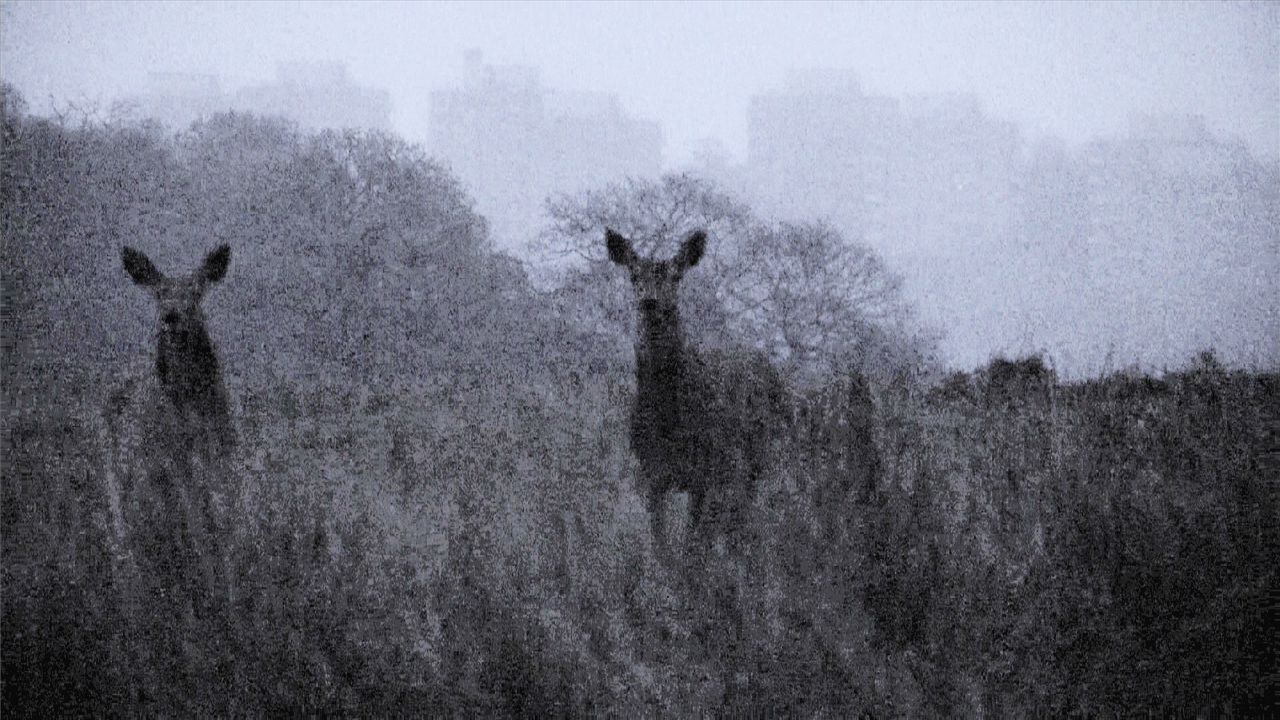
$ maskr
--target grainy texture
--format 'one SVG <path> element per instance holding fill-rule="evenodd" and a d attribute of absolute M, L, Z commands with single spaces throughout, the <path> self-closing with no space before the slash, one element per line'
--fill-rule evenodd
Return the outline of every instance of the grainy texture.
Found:
<path fill-rule="evenodd" d="M 418 148 L 379 132 L 314 133 L 241 113 L 214 116 L 175 135 L 148 125 L 54 123 L 27 114 L 5 87 L 0 142 L 0 231 L 4 305 L 1 679 L 4 716 L 711 716 L 886 717 L 1266 715 L 1273 654 L 1265 609 L 1276 588 L 1275 432 L 1279 382 L 1273 370 L 1237 368 L 1208 351 L 1156 376 L 1131 369 L 1068 382 L 1047 355 L 1005 359 L 945 376 L 918 355 L 845 352 L 894 346 L 895 330 L 867 321 L 832 339 L 801 315 L 833 307 L 853 319 L 858 303 L 823 301 L 826 292 L 784 284 L 838 276 L 822 249 L 846 240 L 830 227 L 775 228 L 732 203 L 713 181 L 680 177 L 618 185 L 565 202 L 592 240 L 580 272 L 552 290 L 534 285 L 519 262 L 493 251 L 486 226 L 459 181 Z M 662 238 L 671 252 L 696 227 L 711 227 L 715 244 L 684 279 L 680 321 L 696 354 L 639 378 L 636 292 L 607 260 L 601 219 L 618 216 L 636 241 Z M 672 537 L 690 537 L 688 497 L 705 490 L 695 573 L 659 561 L 648 498 L 662 487 Z M 1241 165 L 1241 208 L 1274 207 L 1275 176 Z M 774 264 L 717 261 L 748 246 Z M 119 248 L 136 247 L 125 263 L 161 300 L 131 285 Z M 1271 216 L 1245 213 L 1231 226 L 1250 233 Z M 163 280 L 160 270 L 195 266 L 195 277 Z M 670 325 L 659 316 L 650 338 L 663 346 Z M 788 365 L 778 347 L 816 352 Z M 632 264 L 669 280 L 672 266 Z M 768 348 L 769 358 L 729 350 L 740 346 Z M 226 475 L 201 472 L 222 457 Z"/>

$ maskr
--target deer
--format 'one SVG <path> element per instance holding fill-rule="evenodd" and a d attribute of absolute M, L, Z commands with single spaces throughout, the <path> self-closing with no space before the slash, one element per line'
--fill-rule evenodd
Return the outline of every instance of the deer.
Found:
<path fill-rule="evenodd" d="M 609 260 L 628 269 L 636 300 L 638 323 L 635 345 L 636 393 L 631 413 L 630 443 L 639 465 L 638 483 L 646 500 L 651 529 L 660 559 L 671 560 L 670 543 L 665 527 L 667 495 L 672 492 L 686 492 L 689 497 L 688 549 L 690 553 L 709 547 L 723 536 L 731 547 L 739 543 L 760 482 L 769 471 L 773 455 L 772 432 L 784 414 L 787 391 L 778 372 L 762 353 L 700 350 L 686 341 L 681 325 L 677 290 L 683 277 L 704 255 L 707 235 L 702 229 L 690 233 L 671 260 L 658 260 L 637 256 L 631 241 L 611 229 L 605 229 Z"/>
<path fill-rule="evenodd" d="M 158 311 L 155 359 L 151 369 L 126 381 L 110 395 L 103 414 L 108 456 L 105 465 L 106 491 L 116 560 L 158 582 L 164 594 L 175 589 L 190 596 L 196 609 L 209 606 L 222 585 L 218 579 L 229 474 L 227 465 L 237 440 L 217 352 L 208 332 L 200 303 L 209 288 L 224 278 L 230 261 L 231 248 L 225 244 L 209 253 L 197 270 L 184 277 L 167 277 L 143 253 L 125 245 L 121 251 L 122 266 L 134 283 L 152 293 Z"/>

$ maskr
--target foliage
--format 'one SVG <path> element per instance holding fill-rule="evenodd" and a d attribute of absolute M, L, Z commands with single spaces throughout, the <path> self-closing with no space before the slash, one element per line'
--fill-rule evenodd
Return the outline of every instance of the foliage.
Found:
<path fill-rule="evenodd" d="M 821 478 L 857 462 L 820 442 L 781 448 L 788 470 L 761 487 L 753 509 L 751 546 L 740 562 L 710 551 L 705 576 L 691 586 L 656 563 L 627 441 L 628 349 L 563 311 L 592 297 L 547 300 L 484 242 L 483 223 L 449 177 L 415 150 L 382 135 L 304 135 L 270 120 L 225 115 L 174 139 L 152 128 L 120 125 L 70 129 L 23 115 L 19 99 L 4 91 L 2 173 L 6 376 L 0 550 L 3 568 L 3 703 L 6 715 L 745 715 L 865 716 L 1264 715 L 1273 656 L 1264 611 L 1276 589 L 1276 513 L 1272 461 L 1278 376 L 1225 370 L 1210 356 L 1159 378 L 1126 373 L 1065 385 L 1038 359 L 999 362 L 928 389 L 897 382 L 876 390 L 873 431 L 881 475 L 870 492 Z M 188 266 L 202 251 L 181 242 L 212 237 L 234 247 L 230 275 L 205 301 L 209 325 L 225 356 L 239 433 L 227 605 L 203 615 L 164 593 L 130 597 L 107 544 L 98 397 L 85 378 L 110 377 L 147 356 L 143 307 L 119 265 L 119 243 L 138 239 L 162 268 Z M 810 437 L 837 437 L 824 411 L 848 393 L 830 377 L 807 404 Z M 342 315 L 348 297 L 361 311 Z"/>
<path fill-rule="evenodd" d="M 85 353 L 103 360 L 91 369 L 101 379 L 120 375 L 147 344 L 140 316 L 146 304 L 119 287 L 119 245 L 136 245 L 166 267 L 184 267 L 209 248 L 186 246 L 196 237 L 202 245 L 226 243 L 233 247 L 232 283 L 212 295 L 206 308 L 228 365 L 250 378 L 326 374 L 365 382 L 425 366 L 450 367 L 528 351 L 501 341 L 510 326 L 528 322 L 504 299 L 532 296 L 518 263 L 489 252 L 484 220 L 476 216 L 456 180 L 416 148 L 383 134 L 348 132 L 304 136 L 280 121 L 233 114 L 212 117 L 173 138 L 149 127 L 111 126 L 64 130 L 34 119 L 16 123 L 6 150 L 6 272 L 14 279 L 6 283 L 24 326 L 14 327 L 16 373 L 40 372 L 54 384 L 77 385 L 65 377 L 90 365 L 74 359 Z M 236 323 L 217 328 L 219 317 L 236 317 Z M 58 326 L 39 324 L 56 317 Z"/>

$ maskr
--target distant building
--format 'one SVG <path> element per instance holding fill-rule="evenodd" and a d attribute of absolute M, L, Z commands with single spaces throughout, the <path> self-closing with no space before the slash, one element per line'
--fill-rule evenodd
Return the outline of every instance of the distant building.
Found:
<path fill-rule="evenodd" d="M 303 129 L 339 128 L 390 129 L 390 100 L 388 92 L 354 84 L 348 78 L 345 65 L 335 62 L 320 63 L 291 63 L 278 66 L 276 81 L 271 84 L 244 88 L 234 93 L 223 93 L 216 76 L 204 74 L 170 73 L 150 73 L 146 93 L 127 100 L 122 105 L 130 114 L 142 118 L 154 118 L 175 129 L 186 128 L 197 120 L 215 113 L 235 110 L 286 118 L 295 122 Z"/>
<path fill-rule="evenodd" d="M 762 210 L 791 220 L 828 218 L 850 238 L 862 238 L 883 251 L 922 251 L 959 242 L 972 243 L 989 234 L 1002 232 L 1009 223 L 1013 171 L 1019 145 L 1015 126 L 986 118 L 976 97 L 967 95 L 918 96 L 900 99 L 863 95 L 856 74 L 850 71 L 805 71 L 791 71 L 782 90 L 755 96 L 750 103 L 748 161 L 749 193 Z"/>
<path fill-rule="evenodd" d="M 1248 162 L 1249 153 L 1242 143 L 1229 144 L 1216 138 L 1208 131 L 1201 115 L 1138 114 L 1131 117 L 1128 137 L 1092 141 L 1080 153 L 1087 193 L 1090 236 L 1094 245 L 1106 245 L 1125 239 L 1129 250 L 1140 255 L 1193 224 L 1191 217 L 1216 217 L 1225 226 L 1248 214 L 1242 204 L 1245 192 L 1234 169 Z M 1156 231 L 1152 224 L 1159 211 L 1171 210 L 1184 216 L 1176 225 Z M 1162 199 L 1167 205 L 1163 207 L 1154 204 L 1153 199 Z M 1139 237 L 1144 245 L 1132 245 Z"/>
<path fill-rule="evenodd" d="M 1129 145 L 1143 149 L 1146 155 L 1144 159 L 1163 174 L 1200 176 L 1222 174 L 1248 153 L 1242 145 L 1234 149 L 1214 137 L 1207 128 L 1203 116 L 1191 114 L 1160 114 L 1144 113 L 1130 116 Z"/>
<path fill-rule="evenodd" d="M 479 50 L 466 52 L 462 88 L 431 93 L 430 150 L 447 162 L 475 196 L 481 213 L 490 220 L 496 240 L 508 246 L 526 241 L 536 227 L 546 196 L 596 187 L 630 176 L 656 176 L 661 170 L 661 128 L 655 123 L 633 119 L 622 110 L 615 96 L 603 93 L 565 92 L 543 88 L 534 67 L 484 65 Z"/>
<path fill-rule="evenodd" d="M 345 64 L 338 62 L 318 62 L 314 63 L 286 63 L 278 66 L 276 83 L 245 88 L 238 91 L 232 100 L 233 109 L 290 119 L 306 130 L 329 128 L 356 128 L 376 130 L 391 130 L 389 92 L 354 84 L 348 77 Z"/>
<path fill-rule="evenodd" d="M 875 182 L 870 176 L 870 157 L 881 154 L 868 128 L 884 125 L 867 117 L 877 111 L 862 92 L 856 74 L 848 71 L 791 71 L 782 90 L 751 97 L 748 121 L 748 181 L 753 195 L 762 210 L 791 219 L 828 218 L 842 228 L 860 228 L 864 222 L 865 196 Z"/>
<path fill-rule="evenodd" d="M 228 98 L 223 92 L 215 75 L 187 73 L 155 72 L 149 74 L 146 92 L 142 95 L 124 101 L 123 105 L 132 114 L 140 118 L 154 118 L 173 128 L 184 128 L 200 118 L 228 109 Z"/>
<path fill-rule="evenodd" d="M 925 249 L 952 247 L 959 250 L 1002 240 L 1015 220 L 1015 178 L 1019 167 L 1021 142 L 1016 125 L 987 117 L 977 96 L 969 94 L 936 94 L 903 97 L 901 107 L 907 130 L 904 140 L 903 173 L 907 176 L 900 181 L 894 199 L 903 214 L 893 229 L 899 242 Z"/>

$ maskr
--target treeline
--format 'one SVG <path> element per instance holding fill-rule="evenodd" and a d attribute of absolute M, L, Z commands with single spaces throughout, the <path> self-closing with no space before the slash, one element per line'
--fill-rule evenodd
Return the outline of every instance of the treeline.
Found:
<path fill-rule="evenodd" d="M 416 148 L 378 133 L 328 133 L 303 137 L 287 124 L 243 115 L 219 115 L 173 137 L 151 126 L 104 126 L 70 130 L 20 115 L 20 99 L 5 91 L 6 286 L 13 320 L 19 360 L 37 358 L 25 370 L 59 376 L 88 370 L 109 378 L 147 346 L 146 304 L 120 283 L 119 248 L 125 244 L 139 247 L 167 267 L 183 267 L 219 242 L 233 246 L 233 282 L 209 298 L 208 310 L 229 367 L 250 379 L 333 376 L 348 382 L 368 382 L 394 374 L 420 373 L 494 357 L 514 367 L 547 354 L 510 344 L 538 334 L 528 323 L 540 314 L 516 311 L 534 299 L 517 261 L 489 252 L 485 224 L 451 175 Z"/>
<path fill-rule="evenodd" d="M 551 292 L 534 289 L 521 266 L 488 247 L 486 226 L 449 172 L 393 136 L 356 133 L 303 134 L 271 119 L 221 115 L 175 135 L 147 125 L 66 127 L 24 114 L 19 97 L 5 89 L 0 174 L 4 252 L 3 702 L 6 714 L 466 714 L 524 716 L 743 714 L 879 716 L 1264 712 L 1272 657 L 1264 613 L 1276 583 L 1273 451 L 1277 376 L 1226 370 L 1208 355 L 1164 378 L 1122 375 L 1065 385 L 1040 360 L 1002 361 L 928 385 L 930 342 L 911 335 L 893 277 L 874 256 L 853 249 L 836 270 L 821 265 L 840 239 L 824 225 L 769 226 L 707 184 L 683 179 L 624 185 L 557 202 L 548 242 L 585 260 Z M 626 279 L 609 274 L 599 230 L 606 223 L 661 246 L 697 224 L 723 240 L 691 283 L 684 310 L 701 342 L 748 344 L 771 353 L 795 384 L 840 387 L 853 367 L 871 368 L 880 476 L 840 498 L 824 494 L 843 471 L 812 447 L 756 498 L 746 578 L 713 561 L 705 588 L 691 590 L 655 561 L 626 436 L 633 387 Z M 150 359 L 151 308 L 120 268 L 119 245 L 137 245 L 167 271 L 187 268 L 222 241 L 233 246 L 231 271 L 204 304 L 228 371 L 240 438 L 230 546 L 230 605 L 215 617 L 192 617 L 166 596 L 145 597 L 143 612 L 127 608 L 108 554 L 96 407 L 108 384 Z M 142 633 L 126 617 L 153 618 Z"/>

